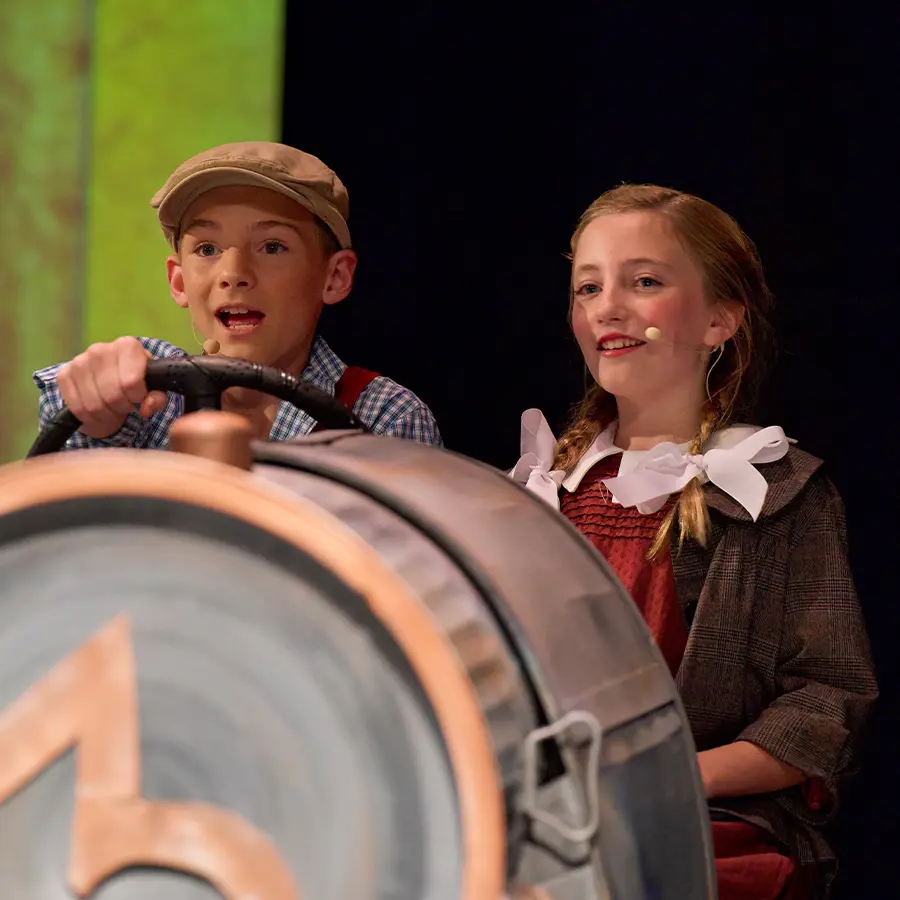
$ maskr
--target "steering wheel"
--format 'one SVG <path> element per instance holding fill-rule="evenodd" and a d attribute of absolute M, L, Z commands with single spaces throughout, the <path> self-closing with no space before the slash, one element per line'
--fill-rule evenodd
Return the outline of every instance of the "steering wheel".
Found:
<path fill-rule="evenodd" d="M 244 360 L 213 356 L 187 356 L 178 358 L 147 361 L 145 381 L 148 391 L 164 391 L 182 394 L 185 399 L 185 413 L 206 409 L 221 410 L 221 395 L 226 389 L 239 387 L 257 390 L 289 403 L 312 416 L 326 429 L 350 429 L 368 431 L 349 409 L 326 392 L 283 371 Z M 61 450 L 82 423 L 68 408 L 64 407 L 41 432 L 25 456 L 30 458 Z"/>

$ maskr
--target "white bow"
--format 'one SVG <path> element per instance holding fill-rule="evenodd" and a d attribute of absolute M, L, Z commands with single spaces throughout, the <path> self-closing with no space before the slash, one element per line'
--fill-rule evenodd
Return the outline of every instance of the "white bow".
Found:
<path fill-rule="evenodd" d="M 753 465 L 779 460 L 789 451 L 789 441 L 781 427 L 771 426 L 755 432 L 731 447 L 712 449 L 701 455 L 687 454 L 672 442 L 661 443 L 646 453 L 630 474 L 603 480 L 615 500 L 625 507 L 637 506 L 643 513 L 655 512 L 661 508 L 671 494 L 682 489 L 694 477 L 706 478 L 738 502 L 756 521 L 761 511 L 768 489 L 768 482 Z"/>
<path fill-rule="evenodd" d="M 559 508 L 558 490 L 566 472 L 560 470 L 550 470 L 557 451 L 557 442 L 540 409 L 533 408 L 525 411 L 521 418 L 520 446 L 522 455 L 510 475 L 513 479 L 535 493 L 555 508 Z"/>

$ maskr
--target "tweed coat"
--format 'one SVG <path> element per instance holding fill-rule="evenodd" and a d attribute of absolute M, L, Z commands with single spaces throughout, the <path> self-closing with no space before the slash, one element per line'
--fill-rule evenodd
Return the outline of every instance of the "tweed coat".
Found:
<path fill-rule="evenodd" d="M 799 787 L 765 795 L 711 800 L 711 815 L 741 818 L 767 829 L 800 864 L 822 863 L 826 882 L 832 879 L 835 855 L 827 834 L 840 803 L 841 790 L 855 770 L 864 724 L 878 693 L 867 634 L 848 561 L 846 528 L 842 500 L 824 472 L 821 461 L 793 446 L 782 460 L 757 466 L 770 487 L 756 523 L 742 506 L 711 483 L 703 486 L 713 528 L 706 548 L 690 541 L 671 552 L 677 592 L 689 630 L 688 643 L 676 679 L 699 751 L 741 740 L 752 742 L 784 762 L 825 783 L 833 801 L 820 811 L 811 810 Z"/>

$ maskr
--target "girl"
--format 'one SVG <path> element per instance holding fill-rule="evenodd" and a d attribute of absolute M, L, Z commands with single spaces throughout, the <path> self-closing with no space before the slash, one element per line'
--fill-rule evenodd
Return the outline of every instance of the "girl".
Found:
<path fill-rule="evenodd" d="M 780 428 L 728 425 L 748 412 L 770 342 L 767 315 L 773 302 L 753 244 L 731 217 L 703 199 L 660 187 L 625 185 L 604 194 L 585 211 L 572 238 L 571 325 L 594 382 L 558 445 L 538 409 L 525 412 L 522 422 L 522 457 L 511 475 L 559 508 L 602 553 L 641 610 L 679 686 L 697 747 L 699 769 L 709 799 L 721 898 L 809 898 L 826 896 L 837 863 L 825 833 L 836 812 L 842 783 L 854 765 L 860 731 L 877 694 L 868 641 L 848 563 L 842 502 L 817 459 L 794 447 Z"/>

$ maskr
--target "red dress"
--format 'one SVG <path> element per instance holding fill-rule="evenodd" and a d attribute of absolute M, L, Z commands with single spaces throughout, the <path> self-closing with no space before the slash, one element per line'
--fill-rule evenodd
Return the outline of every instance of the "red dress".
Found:
<path fill-rule="evenodd" d="M 599 461 L 585 476 L 575 492 L 561 491 L 560 504 L 562 512 L 606 559 L 640 610 L 674 677 L 679 669 L 687 640 L 684 616 L 678 600 L 672 565 L 668 554 L 652 562 L 646 558 L 654 538 L 664 518 L 677 498 L 673 496 L 658 513 L 645 515 L 613 502 L 601 480 L 617 476 L 621 458 L 619 453 Z M 720 900 L 803 900 L 812 896 L 815 882 L 809 867 L 798 868 L 766 832 L 748 823 L 737 821 L 713 821 L 712 828 L 718 878 Z"/>

